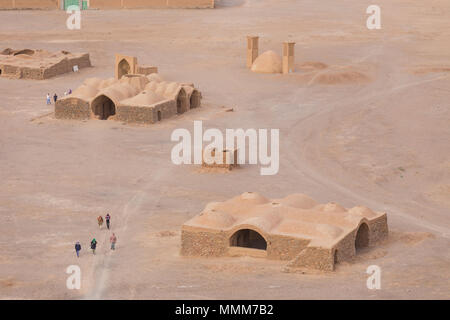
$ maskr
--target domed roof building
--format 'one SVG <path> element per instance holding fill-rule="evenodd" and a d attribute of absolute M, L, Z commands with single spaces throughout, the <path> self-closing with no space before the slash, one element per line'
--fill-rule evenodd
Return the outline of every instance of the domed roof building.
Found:
<path fill-rule="evenodd" d="M 306 195 L 300 194 L 289 195 L 284 198 L 271 200 L 257 193 L 247 192 L 226 201 L 210 203 L 206 206 L 205 210 L 182 225 L 181 254 L 192 256 L 223 256 L 248 255 L 289 261 L 288 266 L 295 268 L 309 268 L 332 271 L 338 262 L 349 260 L 356 254 L 358 249 L 372 245 L 388 236 L 387 213 L 377 213 L 365 207 L 355 207 L 349 210 L 335 203 L 320 204 Z"/>

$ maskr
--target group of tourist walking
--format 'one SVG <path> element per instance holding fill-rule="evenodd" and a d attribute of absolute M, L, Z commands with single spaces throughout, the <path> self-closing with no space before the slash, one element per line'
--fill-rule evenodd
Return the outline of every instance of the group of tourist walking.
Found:
<path fill-rule="evenodd" d="M 51 97 L 49 93 L 48 92 L 46 97 L 47 105 L 49 105 L 53 102 L 51 102 Z M 53 99 L 53 100 L 55 104 L 58 98 L 58 95 L 55 93 L 54 92 Z M 64 96 L 70 95 L 72 92 L 72 90 L 70 89 L 64 93 Z"/>
<path fill-rule="evenodd" d="M 102 229 L 103 223 L 105 221 L 106 221 L 106 225 L 108 230 L 110 230 L 111 222 L 111 217 L 108 212 L 104 220 L 102 216 L 97 217 L 97 221 L 100 229 Z M 118 240 L 114 232 L 110 237 L 111 250 L 115 250 L 115 246 L 117 241 Z M 94 237 L 91 241 L 90 245 L 90 249 L 91 249 L 94 255 L 95 255 L 95 251 L 97 247 L 98 242 Z M 80 257 L 81 245 L 79 241 L 77 241 L 75 245 L 75 249 L 77 257 Z"/>

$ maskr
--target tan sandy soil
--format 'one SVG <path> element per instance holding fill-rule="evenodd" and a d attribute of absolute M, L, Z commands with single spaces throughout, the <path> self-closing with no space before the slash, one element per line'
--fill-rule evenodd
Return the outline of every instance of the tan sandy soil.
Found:
<path fill-rule="evenodd" d="M 75 299 L 82 298 L 173 299 L 310 298 L 367 299 L 450 298 L 450 218 L 450 3 L 446 0 L 419 1 L 379 0 L 382 11 L 382 30 L 368 30 L 365 26 L 367 3 L 359 1 L 305 0 L 222 0 L 214 10 L 136 10 L 83 12 L 82 31 L 70 31 L 65 28 L 66 13 L 58 11 L 0 11 L 0 47 L 39 48 L 50 51 L 89 52 L 94 66 L 74 74 L 38 82 L 0 79 L 0 299 L 38 298 Z M 300 191 L 321 202 L 335 201 L 349 207 L 361 204 L 377 211 L 387 211 L 391 233 L 387 241 L 358 255 L 354 261 L 339 264 L 335 273 L 285 272 L 285 262 L 246 257 L 213 259 L 179 257 L 180 226 L 211 201 L 221 201 L 246 191 L 256 191 L 273 199 Z M 133 126 L 111 121 L 56 121 L 50 114 L 54 108 L 45 104 L 45 95 L 76 88 L 88 77 L 112 77 L 115 52 L 137 56 L 142 64 L 156 65 L 168 80 L 195 83 L 204 94 L 203 107 L 153 126 Z M 174 166 L 170 160 L 172 130 L 183 127 L 193 131 L 193 120 L 203 120 L 204 128 L 280 128 L 280 172 L 274 176 L 260 176 L 258 166 L 244 166 L 226 173 L 204 172 L 197 166 Z M 260 35 L 260 53 L 271 49 L 281 55 L 281 41 L 295 41 L 297 72 L 288 76 L 252 73 L 245 68 L 246 35 Z M 112 214 L 112 227 L 118 238 L 117 251 L 109 252 L 109 232 L 97 229 L 96 216 L 108 212 Z M 66 290 L 66 267 L 77 263 L 82 269 L 82 290 Z M 382 290 L 367 290 L 365 269 L 374 263 L 382 268 Z M 95 236 L 99 242 L 97 256 L 90 254 L 87 243 Z M 83 244 L 82 257 L 77 259 L 72 248 L 78 239 Z"/>

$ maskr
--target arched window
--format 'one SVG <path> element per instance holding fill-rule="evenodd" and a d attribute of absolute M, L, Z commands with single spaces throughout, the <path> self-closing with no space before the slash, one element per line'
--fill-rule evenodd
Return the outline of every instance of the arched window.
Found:
<path fill-rule="evenodd" d="M 129 64 L 126 59 L 122 59 L 118 65 L 118 78 L 121 79 L 123 75 L 129 74 L 131 69 L 130 65 Z"/>

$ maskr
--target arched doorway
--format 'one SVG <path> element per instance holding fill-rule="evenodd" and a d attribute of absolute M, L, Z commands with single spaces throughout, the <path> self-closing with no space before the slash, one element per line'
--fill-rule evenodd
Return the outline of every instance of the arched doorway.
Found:
<path fill-rule="evenodd" d="M 177 113 L 180 114 L 185 112 L 186 110 L 187 112 L 186 99 L 186 93 L 184 89 L 182 88 L 181 88 L 177 96 Z"/>
<path fill-rule="evenodd" d="M 162 119 L 161 111 L 157 111 L 157 115 L 158 121 L 161 121 Z"/>
<path fill-rule="evenodd" d="M 265 239 L 257 232 L 253 230 L 247 229 L 243 229 L 236 232 L 231 236 L 230 241 L 230 246 L 239 247 L 243 247 L 256 249 L 267 250 L 267 243 Z"/>
<path fill-rule="evenodd" d="M 369 229 L 367 224 L 366 223 L 362 223 L 359 227 L 356 235 L 355 242 L 355 249 L 358 250 L 365 247 L 368 247 L 369 243 Z"/>
<path fill-rule="evenodd" d="M 201 95 L 199 91 L 195 90 L 194 90 L 191 95 L 190 100 L 190 109 L 200 107 L 201 101 Z"/>
<path fill-rule="evenodd" d="M 131 68 L 127 60 L 126 59 L 122 59 L 118 65 L 118 79 L 121 79 L 123 75 L 129 74 L 131 69 Z"/>
<path fill-rule="evenodd" d="M 99 95 L 92 103 L 92 111 L 97 118 L 101 120 L 106 120 L 110 116 L 115 115 L 115 105 L 113 101 L 106 96 L 104 95 Z"/>

